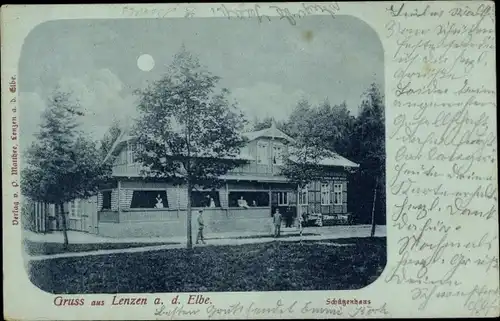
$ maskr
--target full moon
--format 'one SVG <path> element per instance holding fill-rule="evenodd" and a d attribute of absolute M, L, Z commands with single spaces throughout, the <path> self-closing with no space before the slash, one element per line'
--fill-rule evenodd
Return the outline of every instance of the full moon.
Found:
<path fill-rule="evenodd" d="M 151 71 L 153 68 L 155 64 L 155 62 L 152 56 L 148 54 L 143 54 L 139 56 L 137 60 L 137 65 L 140 70 L 145 71 Z"/>

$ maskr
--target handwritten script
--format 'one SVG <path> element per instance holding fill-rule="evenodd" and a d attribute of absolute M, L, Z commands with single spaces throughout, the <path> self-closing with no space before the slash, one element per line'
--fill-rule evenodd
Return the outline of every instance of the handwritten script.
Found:
<path fill-rule="evenodd" d="M 299 20 L 307 16 L 316 15 L 328 15 L 334 18 L 340 9 L 338 2 L 322 3 L 302 3 L 297 9 L 286 5 L 268 4 L 264 4 L 243 5 L 220 4 L 212 7 L 211 11 L 214 17 L 223 17 L 232 20 L 239 20 L 254 19 L 259 23 L 270 22 L 274 20 L 281 20 L 285 21 L 294 27 Z M 178 5 L 174 7 L 164 8 L 126 5 L 122 9 L 122 15 L 129 17 L 146 17 L 165 18 L 179 16 L 186 18 L 193 18 L 197 16 L 196 7 L 191 6 L 185 7 Z M 263 11 L 269 13 L 264 15 Z"/>
<path fill-rule="evenodd" d="M 244 7 L 240 8 L 236 7 L 229 7 L 224 4 L 214 8 L 212 8 L 212 12 L 216 15 L 222 15 L 229 19 L 242 19 L 255 18 L 259 23 L 266 22 L 270 22 L 274 19 L 277 19 L 286 21 L 293 26 L 296 25 L 298 20 L 309 15 L 322 14 L 329 14 L 333 19 L 340 9 L 339 5 L 336 1 L 331 3 L 324 4 L 312 3 L 302 3 L 300 9 L 291 9 L 287 6 L 271 5 L 267 5 L 264 9 L 260 4 L 256 4 L 251 7 Z M 264 11 L 269 12 L 265 9 L 270 9 L 275 15 L 267 15 L 261 13 Z"/>
<path fill-rule="evenodd" d="M 266 303 L 250 301 L 230 303 L 226 305 L 222 304 L 209 304 L 204 306 L 174 305 L 161 305 L 155 309 L 154 316 L 158 319 L 177 319 L 204 315 L 210 319 L 220 319 L 243 318 L 247 319 L 264 318 L 283 318 L 301 315 L 312 317 L 319 317 L 323 316 L 332 318 L 337 317 L 388 317 L 390 316 L 385 303 L 376 305 L 348 304 L 341 304 L 333 306 L 326 306 L 310 301 L 287 300 L 279 299 L 278 301 Z"/>
<path fill-rule="evenodd" d="M 211 8 L 212 14 L 216 17 L 224 17 L 231 20 L 255 19 L 259 23 L 270 22 L 274 20 L 282 20 L 287 22 L 294 27 L 299 20 L 305 17 L 313 15 L 330 15 L 333 19 L 340 10 L 338 2 L 322 3 L 307 2 L 301 4 L 299 8 L 294 8 L 284 5 L 268 4 L 240 5 L 222 4 L 216 5 Z M 128 17 L 145 17 L 166 18 L 180 15 L 185 18 L 191 18 L 196 17 L 196 7 L 182 7 L 178 5 L 174 7 L 164 8 L 159 8 L 140 6 L 131 6 L 127 5 L 122 8 L 122 14 Z"/>
<path fill-rule="evenodd" d="M 498 282 L 487 282 L 498 278 L 497 185 L 496 162 L 497 147 L 495 118 L 496 94 L 494 75 L 495 42 L 494 37 L 494 7 L 486 3 L 470 6 L 465 3 L 456 3 L 445 8 L 442 4 L 407 4 L 388 5 L 387 12 L 389 20 L 385 26 L 385 35 L 393 47 L 389 63 L 396 67 L 390 77 L 395 80 L 391 90 L 395 99 L 386 103 L 395 113 L 388 123 L 388 137 L 392 151 L 388 152 L 388 170 L 396 173 L 387 181 L 389 203 L 394 205 L 388 209 L 388 222 L 397 232 L 397 263 L 387 266 L 384 282 L 405 286 L 421 312 L 431 305 L 442 306 L 444 300 L 456 300 L 473 316 L 486 316 L 498 310 L 499 296 Z"/>

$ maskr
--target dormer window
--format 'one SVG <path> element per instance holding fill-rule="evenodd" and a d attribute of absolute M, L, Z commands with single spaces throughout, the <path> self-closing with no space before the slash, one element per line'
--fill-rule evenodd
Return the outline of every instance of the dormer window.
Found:
<path fill-rule="evenodd" d="M 269 159 L 268 152 L 268 142 L 258 142 L 257 145 L 257 163 L 260 164 L 268 164 L 268 157 Z"/>
<path fill-rule="evenodd" d="M 273 147 L 273 164 L 278 165 L 283 165 L 283 154 L 284 146 L 275 144 Z"/>
<path fill-rule="evenodd" d="M 134 151 L 133 144 L 129 142 L 127 142 L 127 164 L 133 164 L 134 162 Z"/>
<path fill-rule="evenodd" d="M 132 165 L 136 163 L 137 161 L 137 147 L 138 147 L 135 143 L 129 142 L 127 142 L 126 153 L 126 160 L 128 165 Z"/>

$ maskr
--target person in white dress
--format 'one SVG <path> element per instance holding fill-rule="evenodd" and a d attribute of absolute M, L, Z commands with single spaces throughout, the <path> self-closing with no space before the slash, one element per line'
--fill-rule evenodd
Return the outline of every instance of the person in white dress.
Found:
<path fill-rule="evenodd" d="M 238 201 L 238 206 L 244 208 L 249 208 L 247 201 L 243 198 L 243 197 L 242 195 Z"/>
<path fill-rule="evenodd" d="M 156 198 L 157 203 L 155 204 L 155 208 L 161 208 L 165 207 L 163 205 L 163 201 L 160 195 L 158 193 L 158 196 Z"/>

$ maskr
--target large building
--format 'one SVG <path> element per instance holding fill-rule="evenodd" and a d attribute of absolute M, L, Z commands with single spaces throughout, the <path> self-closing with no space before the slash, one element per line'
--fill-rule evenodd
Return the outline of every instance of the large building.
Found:
<path fill-rule="evenodd" d="M 219 188 L 207 190 L 197 185 L 192 192 L 191 202 L 193 209 L 193 229 L 195 229 L 196 209 L 203 208 L 207 233 L 236 232 L 247 233 L 268 231 L 270 218 L 278 207 L 285 220 L 292 223 L 298 213 L 321 214 L 325 217 L 347 214 L 347 196 L 348 171 L 359 166 L 343 157 L 336 154 L 322 160 L 321 164 L 331 170 L 330 178 L 309 184 L 307 188 L 300 190 L 285 177 L 280 174 L 288 148 L 293 139 L 281 131 L 273 124 L 270 128 L 244 134 L 248 140 L 247 145 L 241 149 L 238 159 L 241 165 L 220 177 L 222 183 Z M 134 159 L 134 138 L 124 132 L 115 142 L 108 156 L 114 158 L 113 173 L 113 181 L 99 192 L 97 199 L 82 201 L 75 201 L 68 205 L 68 228 L 79 229 L 105 236 L 116 237 L 181 236 L 186 234 L 187 187 L 180 185 L 175 185 L 165 179 L 145 179 L 141 177 L 140 166 Z M 84 205 L 88 210 L 81 210 Z"/>

